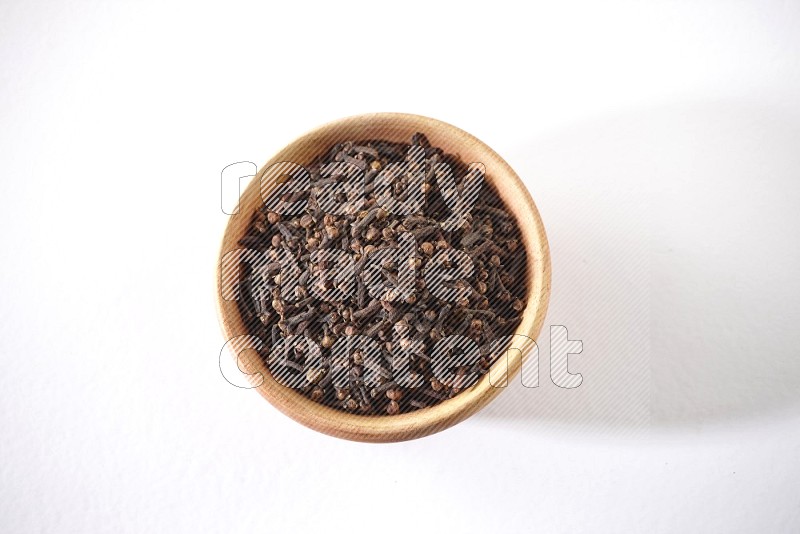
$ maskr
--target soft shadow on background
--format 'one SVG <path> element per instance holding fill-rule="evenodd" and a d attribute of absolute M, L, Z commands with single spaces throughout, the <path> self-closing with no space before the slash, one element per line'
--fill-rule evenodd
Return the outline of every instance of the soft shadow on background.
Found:
<path fill-rule="evenodd" d="M 732 100 L 682 103 L 597 119 L 547 137 L 540 137 L 503 155 L 529 187 L 543 218 L 551 245 L 553 276 L 551 305 L 540 340 L 540 387 L 531 390 L 515 383 L 476 417 L 530 425 L 553 425 L 622 432 L 658 427 L 683 427 L 799 412 L 800 406 L 800 360 L 797 349 L 800 333 L 795 326 L 800 315 L 800 247 L 797 242 L 800 196 L 800 119 L 780 110 Z M 573 390 L 559 389 L 549 381 L 549 325 L 567 325 L 571 339 L 583 340 L 583 353 L 570 357 L 570 371 L 583 374 L 583 385 Z"/>

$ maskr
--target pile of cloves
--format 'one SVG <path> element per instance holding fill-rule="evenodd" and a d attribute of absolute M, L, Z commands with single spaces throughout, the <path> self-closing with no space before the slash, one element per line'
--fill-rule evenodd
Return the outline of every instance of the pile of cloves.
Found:
<path fill-rule="evenodd" d="M 408 143 L 368 140 L 340 142 L 304 167 L 309 175 L 288 193 L 279 186 L 262 209 L 255 212 L 248 230 L 238 244 L 264 254 L 269 260 L 259 270 L 241 263 L 239 308 L 250 332 L 264 340 L 263 358 L 271 372 L 277 364 L 302 393 L 314 401 L 348 412 L 367 415 L 391 415 L 422 409 L 454 396 L 484 375 L 502 352 L 496 341 L 514 333 L 526 304 L 526 255 L 515 219 L 507 210 L 488 179 L 468 212 L 462 215 L 456 227 L 441 224 L 453 215 L 452 202 L 448 202 L 438 169 L 443 163 L 452 170 L 453 188 L 462 191 L 472 168 L 455 155 L 431 146 L 424 134 L 416 133 Z M 475 357 L 448 368 L 448 381 L 437 375 L 432 357 L 435 345 L 449 336 L 464 336 L 479 348 Z M 448 250 L 469 258 L 472 267 L 464 278 L 433 280 L 444 289 L 436 291 L 425 271 L 437 260 L 446 268 L 453 267 Z M 408 258 L 385 257 L 372 271 L 385 292 L 372 291 L 367 273 L 369 261 L 404 245 L 403 236 L 413 236 L 413 251 Z M 370 352 L 356 344 L 335 358 L 337 342 L 354 335 L 372 339 Z M 357 173 L 362 197 L 359 203 L 352 202 L 345 182 Z M 408 375 L 398 376 L 393 354 L 408 350 Z M 417 206 L 412 214 L 397 214 L 385 206 L 390 203 Z M 295 343 L 289 350 L 275 350 L 286 339 L 298 339 L 294 335 L 310 340 L 312 344 Z M 344 251 L 352 261 L 350 272 L 336 262 Z M 392 165 L 398 169 L 418 172 L 380 173 Z M 301 203 L 303 210 L 276 209 Z M 444 298 L 449 290 L 459 298 Z"/>

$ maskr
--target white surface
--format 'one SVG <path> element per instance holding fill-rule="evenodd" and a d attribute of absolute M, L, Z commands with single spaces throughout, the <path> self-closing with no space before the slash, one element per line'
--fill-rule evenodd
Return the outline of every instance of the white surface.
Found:
<path fill-rule="evenodd" d="M 194 3 L 160 2 L 128 7 L 97 2 L 5 3 L 0 7 L 0 219 L 3 256 L 0 283 L 0 522 L 1 532 L 305 532 L 328 523 L 355 532 L 463 531 L 468 532 L 797 532 L 800 528 L 800 361 L 797 357 L 800 258 L 797 243 L 800 158 L 800 8 L 796 2 L 541 2 L 523 12 L 496 2 L 468 7 L 402 3 L 206 7 Z M 416 442 L 381 446 L 348 443 L 314 433 L 283 417 L 252 392 L 235 389 L 220 376 L 217 359 L 223 342 L 214 313 L 213 274 L 219 239 L 227 219 L 219 210 L 219 170 L 238 160 L 262 163 L 294 137 L 324 121 L 367 111 L 409 111 L 452 122 L 483 139 L 507 159 L 531 189 L 548 229 L 553 255 L 553 300 L 547 324 L 564 324 L 585 349 L 569 363 L 585 380 L 578 390 L 562 391 L 547 383 L 544 361 L 540 389 L 507 391 L 488 409 L 451 430 Z"/>

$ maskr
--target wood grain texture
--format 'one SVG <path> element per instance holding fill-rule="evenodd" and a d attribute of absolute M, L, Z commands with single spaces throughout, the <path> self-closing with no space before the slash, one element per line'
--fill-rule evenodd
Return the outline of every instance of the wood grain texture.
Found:
<path fill-rule="evenodd" d="M 280 151 L 263 166 L 241 196 L 239 212 L 231 218 L 223 236 L 219 260 L 228 252 L 241 247 L 237 243 L 247 230 L 252 215 L 262 204 L 261 178 L 269 166 L 276 162 L 289 161 L 304 165 L 309 164 L 315 156 L 338 142 L 351 139 L 383 139 L 395 142 L 407 142 L 415 132 L 423 132 L 433 145 L 447 152 L 459 154 L 464 162 L 482 162 L 486 168 L 486 179 L 494 185 L 503 201 L 517 218 L 527 255 L 527 305 L 513 341 L 505 358 L 500 358 L 474 386 L 434 406 L 409 413 L 391 416 L 368 416 L 346 413 L 317 403 L 273 380 L 263 361 L 252 351 L 245 351 L 239 357 L 239 368 L 252 376 L 260 394 L 283 413 L 312 429 L 337 437 L 364 442 L 393 442 L 419 438 L 445 429 L 462 421 L 482 408 L 505 389 L 491 385 L 503 384 L 515 377 L 520 370 L 523 359 L 533 346 L 532 341 L 524 341 L 523 336 L 535 341 L 543 324 L 549 301 L 551 272 L 548 244 L 543 224 L 532 198 L 520 179 L 507 163 L 489 147 L 473 136 L 453 126 L 434 119 L 416 115 L 393 113 L 376 113 L 345 118 L 322 126 L 302 136 Z M 219 319 L 226 340 L 249 333 L 244 324 L 236 301 L 222 299 L 220 290 L 221 272 L 217 266 L 217 298 Z M 264 192 L 268 194 L 276 184 L 264 184 Z"/>

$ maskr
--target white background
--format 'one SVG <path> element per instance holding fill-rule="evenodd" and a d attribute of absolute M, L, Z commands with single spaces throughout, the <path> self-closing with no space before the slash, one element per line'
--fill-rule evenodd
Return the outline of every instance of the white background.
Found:
<path fill-rule="evenodd" d="M 787 1 L 715 2 L 538 2 L 523 10 L 495 1 L 472 5 L 399 2 L 203 6 L 194 2 L 5 2 L 0 5 L 0 485 L 0 531 L 5 532 L 542 532 L 800 532 L 800 361 L 798 357 L 800 148 L 800 3 Z M 547 381 L 547 360 L 542 361 L 542 387 L 532 391 L 514 385 L 487 409 L 455 428 L 415 442 L 377 446 L 341 441 L 309 431 L 281 415 L 255 393 L 234 388 L 221 377 L 217 362 L 223 341 L 215 316 L 214 268 L 226 217 L 220 210 L 220 169 L 244 159 L 260 164 L 298 135 L 331 119 L 369 111 L 409 111 L 451 122 L 481 138 L 506 158 L 527 184 L 544 218 L 553 254 L 553 297 L 547 324 L 564 324 L 585 349 L 569 363 L 585 380 L 576 391 L 560 391 Z"/>

